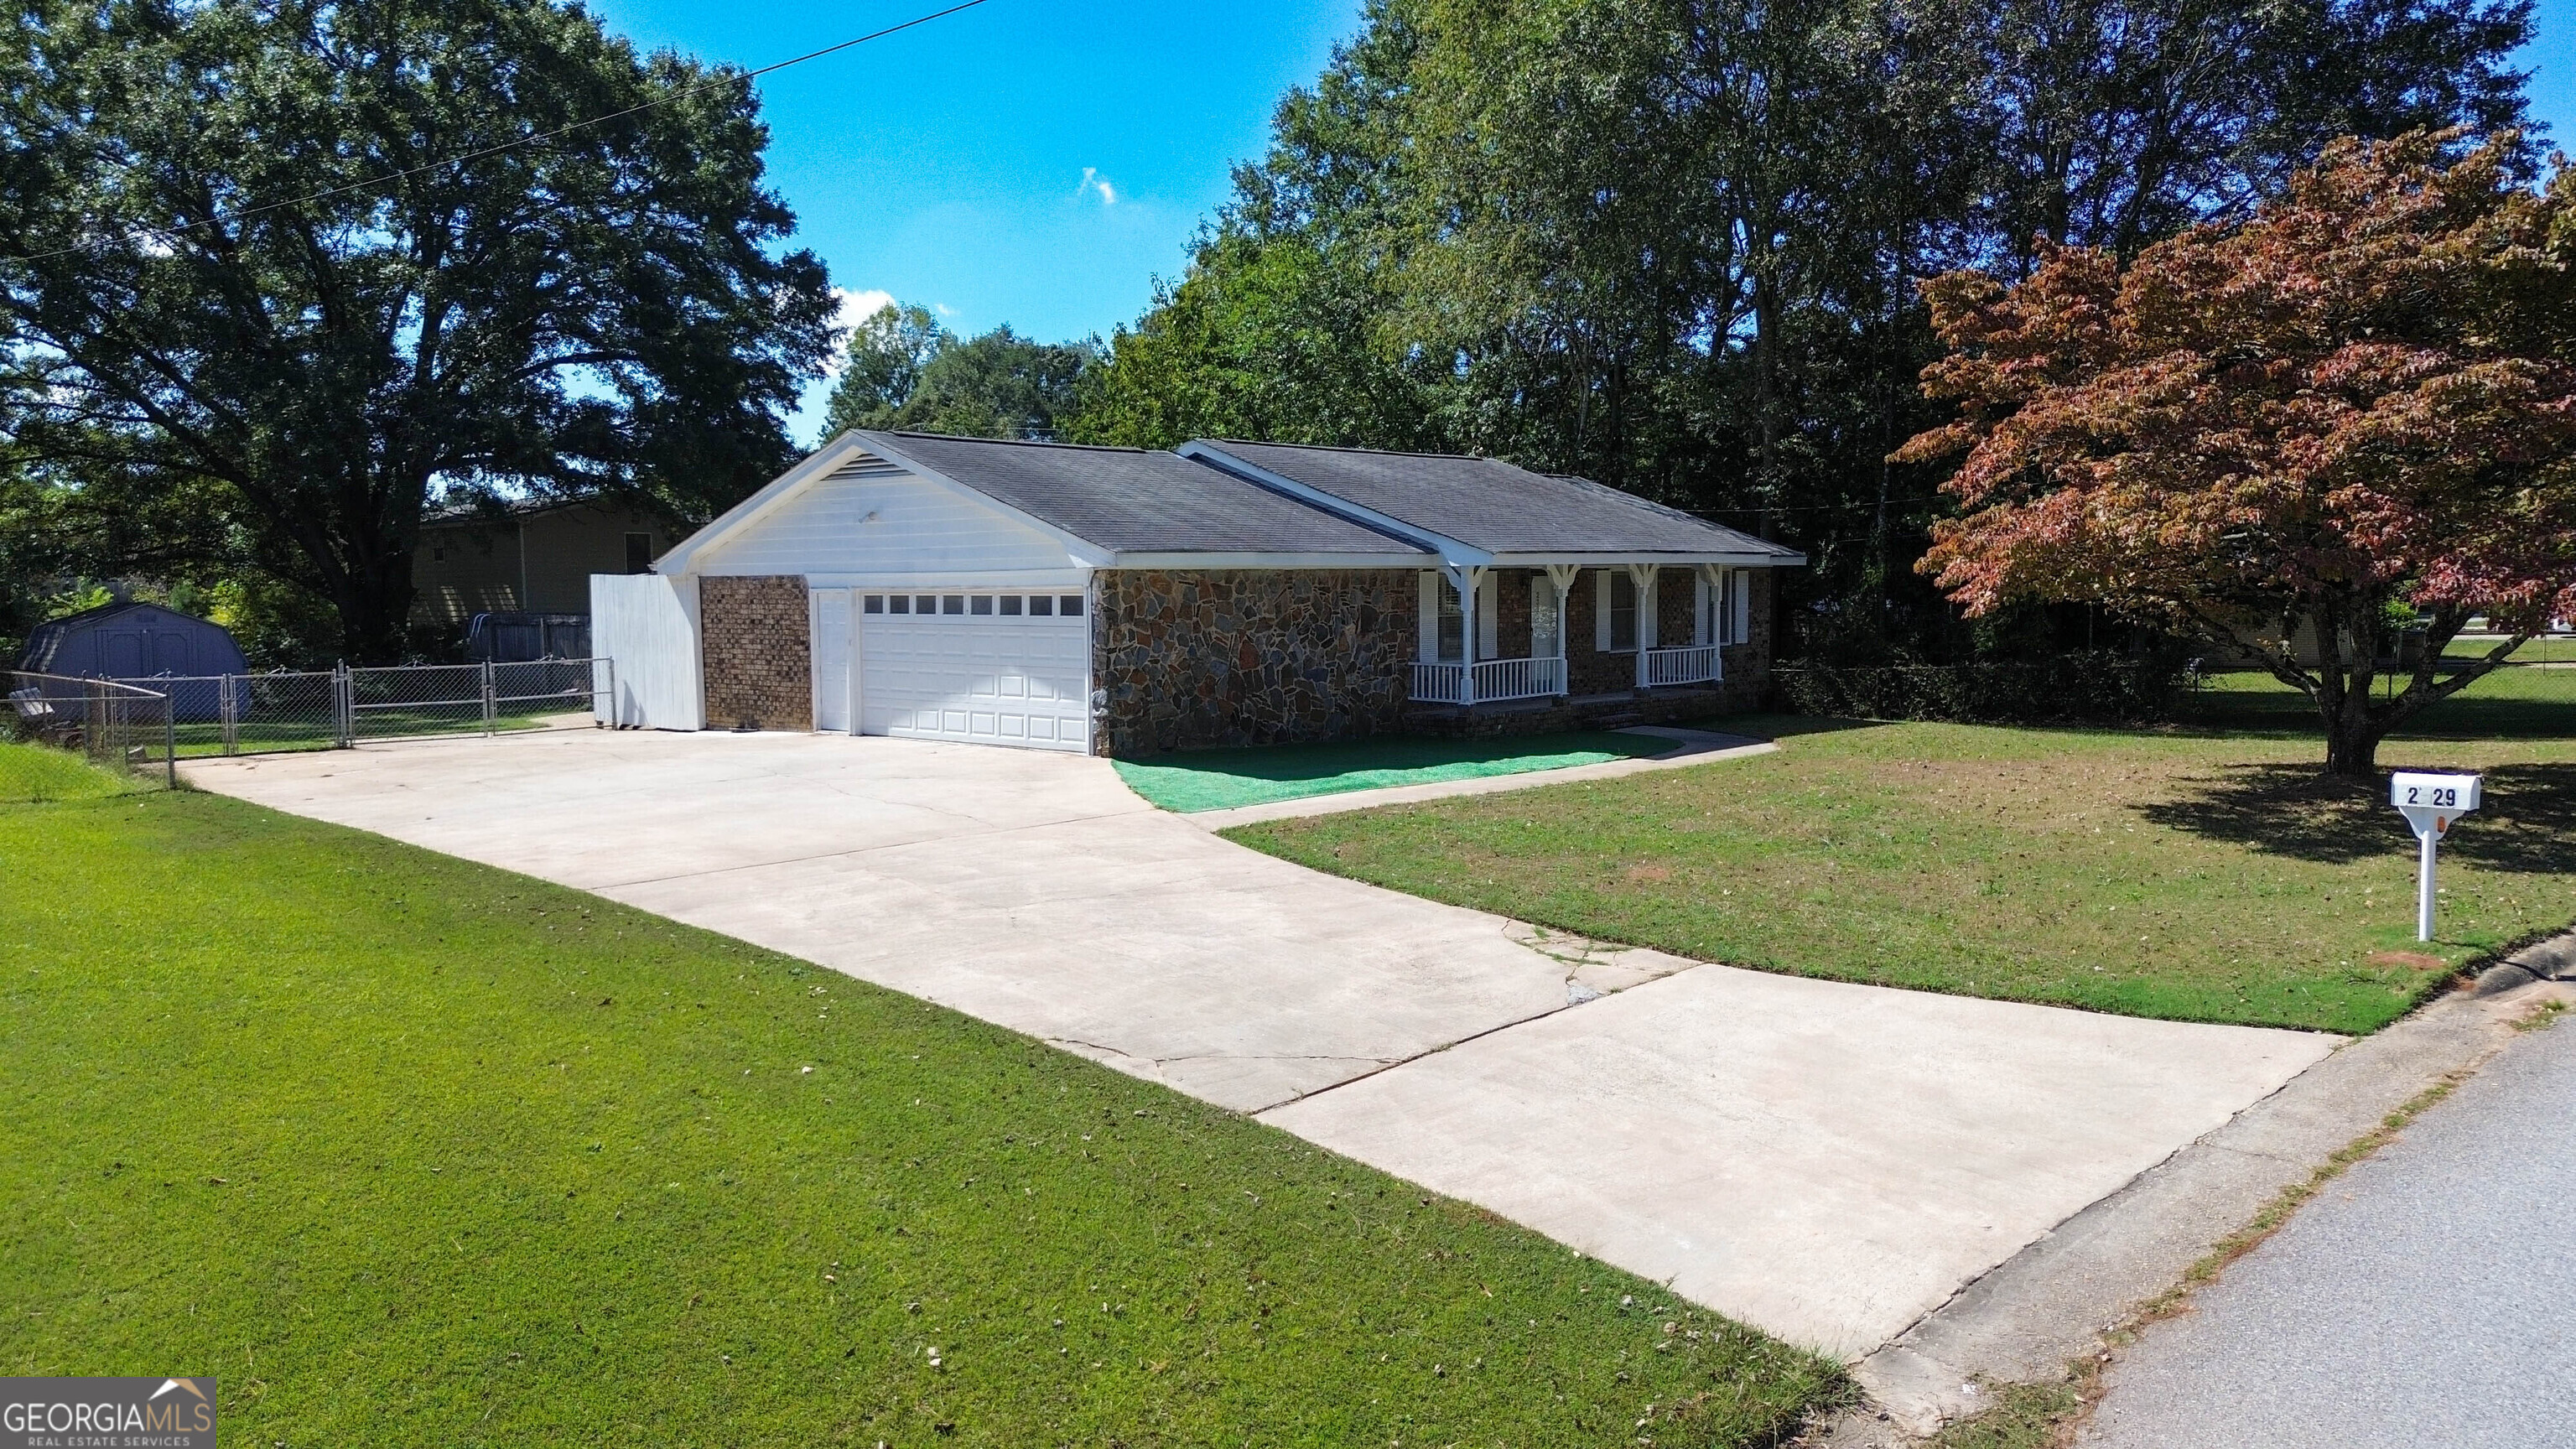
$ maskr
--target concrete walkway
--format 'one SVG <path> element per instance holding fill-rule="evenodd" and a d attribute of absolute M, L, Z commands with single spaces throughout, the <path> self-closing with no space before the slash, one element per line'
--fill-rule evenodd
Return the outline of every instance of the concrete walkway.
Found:
<path fill-rule="evenodd" d="M 1977 1275 L 2272 1090 L 2334 1046 L 2322 1035 L 2159 1023 L 1760 974 L 1555 938 L 1514 922 L 1329 877 L 1238 847 L 1134 797 L 1104 761 L 1036 752 L 839 736 L 567 732 L 187 764 L 197 785 L 555 881 L 798 956 L 964 1011 L 1268 1121 L 1394 1173 L 1476 1202 L 1798 1343 L 1853 1357 L 1885 1342 Z"/>

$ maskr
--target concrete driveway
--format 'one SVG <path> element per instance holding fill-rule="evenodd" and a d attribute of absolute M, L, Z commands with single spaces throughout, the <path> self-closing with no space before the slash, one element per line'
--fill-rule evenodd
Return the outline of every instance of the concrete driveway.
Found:
<path fill-rule="evenodd" d="M 2318 1060 L 2336 1039 L 2310 1034 L 2160 1023 L 1768 975 L 1546 940 L 1516 923 L 1314 873 L 1228 843 L 1136 799 L 1103 761 L 1029 751 L 841 736 L 569 732 L 189 764 L 197 785 L 554 881 L 798 956 L 989 1020 L 1264 1120 L 1432 1188 L 1474 1201 L 1786 1338 L 1849 1357 L 1877 1347 L 1975 1277 Z"/>

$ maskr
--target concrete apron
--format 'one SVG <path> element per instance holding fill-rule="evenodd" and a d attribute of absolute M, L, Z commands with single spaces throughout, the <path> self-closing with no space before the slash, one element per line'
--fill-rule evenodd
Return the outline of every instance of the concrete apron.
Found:
<path fill-rule="evenodd" d="M 1788 1340 L 1850 1359 L 1869 1353 L 1989 1269 L 2276 1088 L 2335 1046 L 2326 1035 L 2155 1022 L 1750 972 L 1549 936 L 1521 924 L 1319 874 L 1234 845 L 1137 800 L 1104 761 L 1031 751 L 834 736 L 573 732 L 189 763 L 199 786 L 551 880 L 818 963 L 982 1018 L 1262 1120 L 1436 1190 L 1474 1202 Z"/>

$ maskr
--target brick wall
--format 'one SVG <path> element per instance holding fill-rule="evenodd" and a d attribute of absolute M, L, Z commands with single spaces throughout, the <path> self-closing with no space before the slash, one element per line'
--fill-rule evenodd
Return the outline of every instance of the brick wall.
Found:
<path fill-rule="evenodd" d="M 1096 574 L 1092 683 L 1106 695 L 1105 710 L 1095 713 L 1094 749 L 1101 754 L 1132 757 L 1180 749 L 1352 738 L 1394 730 L 1405 700 L 1417 633 L 1416 574 L 1412 571 L 1107 571 Z"/>
<path fill-rule="evenodd" d="M 1750 642 L 1724 647 L 1721 652 L 1726 708 L 1730 711 L 1761 709 L 1767 701 L 1776 627 L 1777 568 L 1752 569 L 1748 606 Z"/>
<path fill-rule="evenodd" d="M 731 729 L 748 720 L 760 729 L 802 731 L 812 729 L 808 588 L 802 576 L 705 576 L 700 579 L 702 664 L 708 729 Z"/>

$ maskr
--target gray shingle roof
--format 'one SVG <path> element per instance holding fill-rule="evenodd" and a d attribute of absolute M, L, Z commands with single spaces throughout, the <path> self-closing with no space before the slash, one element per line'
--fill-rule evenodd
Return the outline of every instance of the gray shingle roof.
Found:
<path fill-rule="evenodd" d="M 1269 472 L 1476 548 L 1497 553 L 1736 553 L 1795 558 L 1793 551 L 1585 479 L 1535 473 L 1495 459 L 1448 455 L 1418 455 L 1265 443 L 1213 441 L 1206 445 Z"/>
<path fill-rule="evenodd" d="M 862 443 L 901 455 L 1095 545 L 1122 552 L 1241 552 L 1362 554 L 1408 561 L 1424 558 L 1423 550 L 1177 454 L 1137 449 L 963 438 L 931 434 L 862 432 Z"/>

